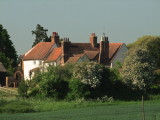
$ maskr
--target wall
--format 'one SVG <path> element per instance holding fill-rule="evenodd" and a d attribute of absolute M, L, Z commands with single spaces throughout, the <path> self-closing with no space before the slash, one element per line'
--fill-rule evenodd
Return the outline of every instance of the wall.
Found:
<path fill-rule="evenodd" d="M 128 50 L 127 46 L 124 44 L 123 44 L 120 49 L 119 49 L 114 57 L 111 62 L 111 67 L 110 65 L 111 68 L 116 66 L 117 62 L 123 63 L 124 60 L 126 56 L 126 53 Z"/>
<path fill-rule="evenodd" d="M 31 70 L 38 67 L 43 64 L 43 61 L 41 60 L 27 60 L 29 61 L 25 61 L 23 62 L 24 66 L 24 79 L 29 79 L 30 81 L 30 70 Z"/>

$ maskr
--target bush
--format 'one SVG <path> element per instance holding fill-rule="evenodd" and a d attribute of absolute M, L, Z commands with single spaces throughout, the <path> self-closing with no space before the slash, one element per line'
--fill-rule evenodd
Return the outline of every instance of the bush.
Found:
<path fill-rule="evenodd" d="M 83 63 L 76 64 L 75 68 L 73 72 L 73 74 L 74 78 L 78 79 L 83 83 L 90 86 L 90 87 L 95 88 L 98 86 L 99 86 L 100 82 L 102 78 L 103 66 L 97 63 L 93 62 L 81 62 Z"/>
<path fill-rule="evenodd" d="M 69 86 L 70 90 L 67 97 L 68 100 L 74 100 L 88 98 L 90 95 L 90 87 L 87 85 L 86 85 L 79 80 L 77 79 L 72 79 L 71 81 L 70 79 Z"/>
<path fill-rule="evenodd" d="M 93 62 L 86 62 L 82 63 L 78 63 L 75 67 L 74 71 L 73 72 L 73 78 L 69 83 L 70 93 L 68 94 L 68 98 L 71 99 L 79 99 L 83 98 L 88 99 L 95 99 L 99 97 L 104 97 L 102 96 L 107 95 L 111 96 L 111 92 L 112 86 L 113 88 L 112 81 L 110 75 L 112 73 L 109 68 L 106 67 L 97 63 Z M 115 80 L 116 78 L 118 76 L 115 76 Z M 113 73 L 112 75 L 114 75 Z"/>
<path fill-rule="evenodd" d="M 68 83 L 67 81 L 69 77 L 67 76 L 69 76 L 67 72 L 67 69 L 65 67 L 59 66 L 50 66 L 47 70 L 47 72 L 37 74 L 31 81 L 33 81 L 30 83 L 31 91 L 30 95 L 34 96 L 43 97 L 41 98 L 47 97 L 51 97 L 57 99 L 64 99 L 66 97 L 68 90 Z"/>
<path fill-rule="evenodd" d="M 109 102 L 110 103 L 114 101 L 113 97 L 104 96 L 102 97 L 97 99 L 97 101 L 102 102 Z"/>
<path fill-rule="evenodd" d="M 27 97 L 28 86 L 27 81 L 23 80 L 21 80 L 19 85 L 18 90 L 19 96 L 23 97 Z"/>

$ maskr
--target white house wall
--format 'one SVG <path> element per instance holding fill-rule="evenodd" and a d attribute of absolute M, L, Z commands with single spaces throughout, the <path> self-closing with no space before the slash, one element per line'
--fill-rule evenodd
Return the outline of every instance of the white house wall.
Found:
<path fill-rule="evenodd" d="M 117 52 L 111 62 L 111 68 L 116 66 L 117 62 L 123 63 L 124 60 L 126 56 L 126 51 L 127 53 L 128 49 L 127 47 L 124 43 L 119 50 Z"/>
<path fill-rule="evenodd" d="M 38 67 L 43 64 L 43 61 L 41 60 L 27 60 L 29 61 L 24 61 L 24 79 L 30 79 L 30 70 L 31 70 Z"/>

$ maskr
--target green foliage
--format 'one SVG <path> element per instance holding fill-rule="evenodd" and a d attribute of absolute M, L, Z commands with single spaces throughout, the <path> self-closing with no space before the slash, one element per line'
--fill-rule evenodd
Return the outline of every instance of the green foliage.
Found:
<path fill-rule="evenodd" d="M 148 50 L 142 48 L 137 46 L 136 48 L 133 48 L 128 51 L 128 54 L 124 61 L 123 68 L 122 66 L 122 71 L 121 73 L 123 78 L 124 84 L 125 82 L 128 86 L 134 88 L 132 89 L 144 90 L 149 88 L 152 84 L 155 78 L 155 75 L 156 65 L 152 56 L 150 55 Z"/>
<path fill-rule="evenodd" d="M 13 66 L 12 68 L 12 63 L 9 58 L 6 57 L 4 53 L 0 52 L 0 62 L 2 62 L 7 71 L 7 75 L 13 75 L 14 71 Z"/>
<path fill-rule="evenodd" d="M 48 67 L 47 72 L 41 72 L 35 75 L 33 79 L 29 82 L 30 88 L 30 96 L 34 96 L 42 98 L 67 99 L 69 100 L 86 99 L 93 99 L 102 98 L 105 96 L 112 97 L 118 99 L 137 99 L 137 94 L 123 83 L 122 84 L 122 79 L 119 72 L 122 68 L 117 68 L 109 69 L 108 67 L 91 62 L 86 62 L 88 63 L 79 63 L 75 65 L 71 64 L 67 64 L 64 66 L 52 66 Z M 96 82 L 95 80 L 96 77 Z"/>
<path fill-rule="evenodd" d="M 97 88 L 95 87 L 99 86 L 100 82 L 102 78 L 103 68 L 100 64 L 93 62 L 83 62 L 78 64 L 74 67 L 76 68 L 73 72 L 74 79 L 75 78 L 79 79 L 82 83 L 83 83 L 92 87 L 93 88 Z"/>
<path fill-rule="evenodd" d="M 23 97 L 27 97 L 28 96 L 27 93 L 28 89 L 28 85 L 27 80 L 25 81 L 26 80 L 21 80 L 19 85 L 18 88 L 18 92 L 19 96 Z"/>
<path fill-rule="evenodd" d="M 0 25 L 0 52 L 4 53 L 6 57 L 7 58 L 8 58 L 12 66 L 12 67 L 16 67 L 17 65 L 17 53 L 13 44 L 11 40 L 10 41 L 10 37 L 6 29 L 5 30 L 1 24 Z"/>
<path fill-rule="evenodd" d="M 114 82 L 118 80 L 118 79 L 114 72 L 112 71 L 108 68 L 104 66 L 94 62 L 87 62 L 83 63 L 79 63 L 75 65 L 75 69 L 73 71 L 73 79 L 69 82 L 69 86 L 70 90 L 69 94 L 68 94 L 70 98 L 77 99 L 83 99 L 81 98 L 88 99 L 95 99 L 99 97 L 100 98 L 107 95 L 112 96 L 113 94 L 112 89 L 114 85 Z M 114 79 L 114 80 L 111 79 L 115 78 Z"/>
<path fill-rule="evenodd" d="M 113 97 L 103 96 L 102 98 L 98 98 L 97 101 L 103 102 L 107 102 L 112 103 L 114 101 Z"/>
<path fill-rule="evenodd" d="M 34 81 L 30 83 L 32 89 L 31 90 L 31 95 L 37 95 L 43 97 L 52 97 L 56 99 L 61 99 L 65 98 L 66 94 L 67 96 L 68 88 L 68 84 L 67 80 L 69 76 L 69 75 L 66 68 L 64 67 L 59 66 L 53 67 L 55 66 L 50 66 L 49 68 L 48 66 L 47 72 L 39 73 L 30 81 Z M 33 87 L 34 85 L 34 89 Z"/>
<path fill-rule="evenodd" d="M 159 69 L 160 67 L 160 46 L 159 48 L 160 44 L 160 36 L 144 36 L 140 38 L 135 42 L 133 43 L 128 45 L 129 49 L 136 47 L 135 48 L 137 47 L 135 46 L 139 46 L 143 49 L 147 49 L 148 50 L 150 55 L 154 58 L 156 63 Z"/>
<path fill-rule="evenodd" d="M 73 100 L 85 98 L 89 98 L 90 94 L 91 94 L 90 91 L 90 87 L 87 85 L 81 82 L 81 81 L 77 79 L 73 79 L 69 81 L 69 86 L 70 90 L 67 97 L 68 100 Z"/>
<path fill-rule="evenodd" d="M 36 38 L 32 46 L 32 47 L 36 45 L 36 44 L 40 42 L 44 42 L 48 40 L 48 37 L 46 32 L 49 30 L 43 28 L 40 24 L 37 24 L 36 29 L 37 30 L 32 31 L 32 35 L 33 33 L 36 37 Z"/>

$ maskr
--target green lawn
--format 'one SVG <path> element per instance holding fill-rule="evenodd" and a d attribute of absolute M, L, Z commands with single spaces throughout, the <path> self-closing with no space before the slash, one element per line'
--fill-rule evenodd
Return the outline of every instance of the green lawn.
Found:
<path fill-rule="evenodd" d="M 80 100 L 71 102 L 65 101 L 56 101 L 49 99 L 42 100 L 28 99 L 20 99 L 13 95 L 0 92 L 0 99 L 1 99 L 0 103 L 0 107 L 2 108 L 4 103 L 3 104 L 3 100 L 8 101 L 7 105 L 10 105 L 5 107 L 10 109 L 15 107 L 19 108 L 19 106 L 23 108 L 26 104 L 33 107 L 36 112 L 32 113 L 0 113 L 0 120 L 142 120 L 142 106 L 140 101 L 138 102 L 130 102 L 116 101 L 112 103 L 105 103 L 101 102 L 89 101 Z M 145 120 L 160 120 L 160 101 L 158 96 L 157 100 L 151 101 L 145 101 Z"/>
<path fill-rule="evenodd" d="M 67 109 L 63 109 L 52 111 L 46 112 L 30 113 L 26 113 L 8 114 L 4 113 L 0 114 L 0 120 L 142 120 L 141 103 L 139 102 L 128 102 L 118 103 L 117 101 L 117 104 L 105 104 L 98 106 L 91 107 L 73 108 Z M 159 101 L 153 102 L 145 102 L 145 112 L 146 120 L 160 120 L 160 103 Z"/>

